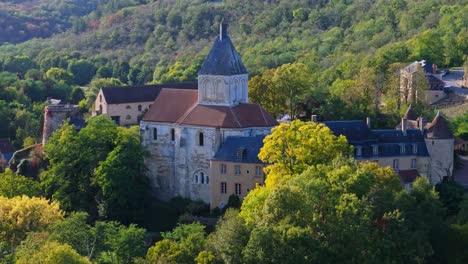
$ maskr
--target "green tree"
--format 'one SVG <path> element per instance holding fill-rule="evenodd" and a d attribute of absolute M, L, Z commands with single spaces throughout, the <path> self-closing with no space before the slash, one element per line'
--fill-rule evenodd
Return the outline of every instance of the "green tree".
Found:
<path fill-rule="evenodd" d="M 69 96 L 69 97 L 68 101 L 73 104 L 78 104 L 81 100 L 85 99 L 85 94 L 82 88 L 78 87 L 74 87 L 71 92 Z"/>
<path fill-rule="evenodd" d="M 89 85 L 85 93 L 86 95 L 87 106 L 90 107 L 95 102 L 97 94 L 98 94 L 100 89 L 104 87 L 122 86 L 124 85 L 119 79 L 113 78 L 96 78 L 98 79 L 93 79 Z"/>
<path fill-rule="evenodd" d="M 55 82 L 62 82 L 66 84 L 70 84 L 73 82 L 74 76 L 70 73 L 65 70 L 66 69 L 58 68 L 54 68 L 56 67 L 48 69 L 45 75 L 47 77 L 46 78 Z"/>
<path fill-rule="evenodd" d="M 47 242 L 36 252 L 32 255 L 24 255 L 17 259 L 15 263 L 22 264 L 31 264 L 35 263 L 52 264 L 90 264 L 91 262 L 85 257 L 81 256 L 67 244 L 61 244 L 54 242 Z"/>
<path fill-rule="evenodd" d="M 37 65 L 30 57 L 26 56 L 15 56 L 9 58 L 5 60 L 4 65 L 4 69 L 7 71 L 14 73 L 20 73 L 24 75 L 29 69 L 38 69 Z"/>
<path fill-rule="evenodd" d="M 74 75 L 73 76 L 74 83 L 80 85 L 86 85 L 90 83 L 96 72 L 95 66 L 89 61 L 82 59 L 78 59 L 80 60 L 72 60 L 68 65 L 68 72 L 69 72 Z"/>
<path fill-rule="evenodd" d="M 34 196 L 38 196 L 42 194 L 39 182 L 37 182 L 29 178 L 19 175 L 17 175 L 10 170 L 8 168 L 4 173 L 0 173 L 0 196 L 11 198 L 16 196 L 20 196 L 25 195 L 30 197 Z"/>
<path fill-rule="evenodd" d="M 102 201 L 105 213 L 111 219 L 118 220 L 123 223 L 129 223 L 136 220 L 143 221 L 144 211 L 149 195 L 149 183 L 146 174 L 146 167 L 144 163 L 144 159 L 146 153 L 140 142 L 139 128 L 135 126 L 129 129 L 118 127 L 117 136 L 114 143 L 116 146 L 108 155 L 104 161 L 100 163 L 95 173 L 96 180 L 102 194 Z M 127 162 L 132 159 L 132 162 Z"/>

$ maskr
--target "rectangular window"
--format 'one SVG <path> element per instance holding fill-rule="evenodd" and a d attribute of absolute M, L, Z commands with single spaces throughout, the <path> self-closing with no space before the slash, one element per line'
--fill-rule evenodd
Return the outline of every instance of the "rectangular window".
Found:
<path fill-rule="evenodd" d="M 220 187 L 221 185 L 221 193 L 227 193 L 227 183 L 225 182 L 221 182 Z"/>
<path fill-rule="evenodd" d="M 175 141 L 175 130 L 173 127 L 171 130 L 171 141 Z"/>
<path fill-rule="evenodd" d="M 220 164 L 220 173 L 222 174 L 226 174 L 227 168 L 226 164 Z"/>
<path fill-rule="evenodd" d="M 405 144 L 400 144 L 400 154 L 405 154 L 406 150 L 406 148 Z"/>
<path fill-rule="evenodd" d="M 412 159 L 411 162 L 411 168 L 415 169 L 416 167 L 416 159 Z"/>
<path fill-rule="evenodd" d="M 372 145 L 372 152 L 374 156 L 378 156 L 379 152 L 378 154 L 378 145 Z"/>
<path fill-rule="evenodd" d="M 361 157 L 362 155 L 362 147 L 360 146 L 356 146 L 356 155 L 357 157 Z"/>
<path fill-rule="evenodd" d="M 241 174 L 241 170 L 240 165 L 235 165 L 235 175 L 240 175 Z"/>
<path fill-rule="evenodd" d="M 412 147 L 413 154 L 417 154 L 418 150 L 418 145 L 417 144 L 413 144 Z"/>
<path fill-rule="evenodd" d="M 399 160 L 398 159 L 394 159 L 393 162 L 393 168 L 394 170 L 398 170 L 399 168 Z"/>
<path fill-rule="evenodd" d="M 259 177 L 260 176 L 262 176 L 262 167 L 260 166 L 256 166 L 256 174 L 255 175 Z"/>
<path fill-rule="evenodd" d="M 241 184 L 237 183 L 235 185 L 235 194 L 237 195 L 241 195 Z"/>

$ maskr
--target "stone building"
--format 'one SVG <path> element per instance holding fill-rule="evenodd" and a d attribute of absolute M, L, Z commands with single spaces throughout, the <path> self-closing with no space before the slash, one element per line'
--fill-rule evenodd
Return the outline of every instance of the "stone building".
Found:
<path fill-rule="evenodd" d="M 428 63 L 424 60 L 421 61 L 417 61 L 410 64 L 400 70 L 400 88 L 401 102 L 407 104 L 415 102 L 417 98 L 425 100 L 427 103 L 432 104 L 438 102 L 447 96 L 443 88 L 445 83 L 441 80 L 441 76 L 437 72 L 437 65 Z M 425 76 L 425 87 L 420 87 L 421 90 L 424 90 L 424 95 L 418 94 L 418 88 L 415 87 L 422 84 L 418 82 L 424 81 Z M 424 98 L 418 98 L 422 96 Z"/>
<path fill-rule="evenodd" d="M 444 118 L 438 113 L 432 122 L 428 123 L 422 117 L 418 117 L 411 105 L 402 119 L 401 123 L 396 126 L 396 129 L 371 129 L 370 124 L 370 118 L 365 122 L 361 120 L 347 121 L 334 121 L 324 122 L 333 132 L 336 135 L 345 135 L 349 143 L 355 147 L 355 158 L 358 160 L 365 160 L 377 162 L 382 166 L 388 166 L 394 169 L 399 175 L 402 186 L 407 189 L 410 189 L 414 180 L 419 176 L 427 177 L 432 185 L 434 185 L 440 182 L 443 178 L 452 176 L 453 168 L 454 138 Z"/>
<path fill-rule="evenodd" d="M 265 164 L 258 159 L 258 154 L 263 144 L 264 136 L 255 136 L 253 137 L 228 137 L 210 162 L 210 184 L 211 200 L 210 205 L 211 209 L 218 207 L 222 208 L 226 206 L 231 195 L 237 195 L 241 200 L 252 190 L 258 185 L 264 185 L 265 177 L 263 170 Z"/>
<path fill-rule="evenodd" d="M 85 122 L 83 117 L 79 110 L 79 108 L 77 105 L 63 104 L 60 103 L 60 100 L 53 100 L 48 99 L 49 104 L 45 108 L 42 138 L 42 145 L 45 145 L 50 137 L 52 136 L 53 132 L 60 128 L 65 120 L 68 119 L 69 124 L 74 125 L 77 130 L 85 126 Z"/>
<path fill-rule="evenodd" d="M 245 137 L 269 134 L 272 127 L 277 125 L 276 120 L 265 111 L 260 105 L 248 103 L 248 73 L 233 45 L 227 33 L 227 25 L 221 24 L 220 33 L 206 59 L 202 65 L 198 77 L 198 90 L 190 89 L 178 89 L 166 88 L 162 89 L 140 124 L 143 145 L 151 152 L 147 162 L 150 172 L 155 195 L 159 198 L 166 200 L 176 196 L 180 196 L 196 200 L 200 199 L 207 203 L 211 202 L 210 187 L 210 161 L 230 136 Z"/>
<path fill-rule="evenodd" d="M 138 125 L 144 115 L 152 105 L 155 99 L 163 88 L 180 89 L 197 89 L 198 83 L 196 82 L 188 82 L 186 83 L 172 83 L 157 85 L 131 86 L 113 87 L 107 87 L 101 88 L 96 98 L 92 115 L 104 114 L 108 116 L 117 123 L 117 125 L 123 126 Z"/>

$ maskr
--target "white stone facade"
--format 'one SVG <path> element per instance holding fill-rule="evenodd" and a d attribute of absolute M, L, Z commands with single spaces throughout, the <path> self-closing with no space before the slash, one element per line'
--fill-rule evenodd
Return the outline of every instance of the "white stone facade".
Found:
<path fill-rule="evenodd" d="M 232 106 L 241 103 L 248 103 L 248 74 L 243 74 L 241 75 L 226 76 L 214 75 L 199 75 L 198 80 L 199 93 L 198 98 L 199 104 L 210 105 L 217 105 Z"/>
<path fill-rule="evenodd" d="M 427 149 L 430 156 L 429 171 L 429 179 L 431 184 L 433 185 L 437 184 L 442 181 L 445 176 L 452 176 L 453 171 L 454 155 L 454 139 L 434 139 L 426 138 L 425 140 Z"/>
<path fill-rule="evenodd" d="M 229 136 L 245 136 L 266 135 L 270 133 L 271 127 L 232 129 L 209 127 L 202 127 L 183 125 L 155 123 L 142 121 L 141 126 L 142 144 L 150 151 L 150 156 L 146 161 L 149 170 L 152 187 L 157 198 L 165 200 L 178 196 L 189 198 L 193 200 L 202 200 L 207 203 L 210 203 L 210 159 L 212 159 L 222 143 Z M 200 134 L 203 134 L 202 146 L 200 143 Z M 157 134 L 156 140 L 154 134 L 155 130 Z"/>

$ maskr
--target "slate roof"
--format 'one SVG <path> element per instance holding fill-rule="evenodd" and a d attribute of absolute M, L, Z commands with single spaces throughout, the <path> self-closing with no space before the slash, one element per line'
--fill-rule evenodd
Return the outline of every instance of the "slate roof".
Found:
<path fill-rule="evenodd" d="M 425 128 L 426 128 L 426 137 L 432 139 L 453 139 L 454 137 L 450 130 L 450 129 L 444 117 L 438 112 L 436 116 L 431 123 L 428 123 Z"/>
<path fill-rule="evenodd" d="M 170 123 L 211 127 L 234 128 L 257 127 L 270 127 L 278 125 L 276 120 L 270 115 L 258 104 L 240 104 L 236 106 L 220 106 L 198 105 L 198 90 L 192 90 L 163 89 L 158 96 L 152 106 L 144 116 L 143 121 L 151 122 Z"/>
<path fill-rule="evenodd" d="M 258 159 L 258 154 L 263 145 L 263 140 L 265 136 L 253 136 L 251 137 L 228 137 L 221 146 L 217 152 L 212 160 L 221 161 L 239 162 L 246 163 L 264 163 Z M 238 159 L 237 152 L 238 148 L 244 148 L 242 159 Z"/>
<path fill-rule="evenodd" d="M 429 156 L 422 132 L 418 129 L 408 129 L 405 136 L 401 130 L 384 129 L 386 130 L 370 130 L 364 121 L 360 120 L 355 120 L 351 121 L 332 121 L 324 122 L 324 124 L 328 126 L 336 136 L 340 135 L 344 135 L 350 144 L 361 148 L 361 156 L 355 158 L 389 157 L 414 155 L 421 156 Z M 378 155 L 373 155 L 373 147 L 375 144 L 378 148 Z M 400 146 L 404 146 L 406 151 L 403 153 L 400 152 Z M 417 152 L 413 154 L 413 145 L 416 145 Z"/>
<path fill-rule="evenodd" d="M 182 82 L 180 83 L 171 83 L 154 85 L 132 86 L 106 87 L 101 88 L 106 101 L 109 104 L 119 104 L 123 103 L 144 102 L 150 102 L 155 100 L 155 99 L 163 88 L 180 89 L 187 89 L 198 90 L 198 82 Z"/>
<path fill-rule="evenodd" d="M 413 108 L 410 104 L 404 116 L 402 117 L 405 118 L 408 120 L 417 120 L 418 116 L 416 112 Z"/>
<path fill-rule="evenodd" d="M 200 75 L 221 75 L 225 76 L 246 74 L 248 73 L 241 59 L 229 37 L 227 33 L 227 24 L 221 24 L 220 35 L 216 39 L 213 46 L 201 67 L 198 73 Z"/>

